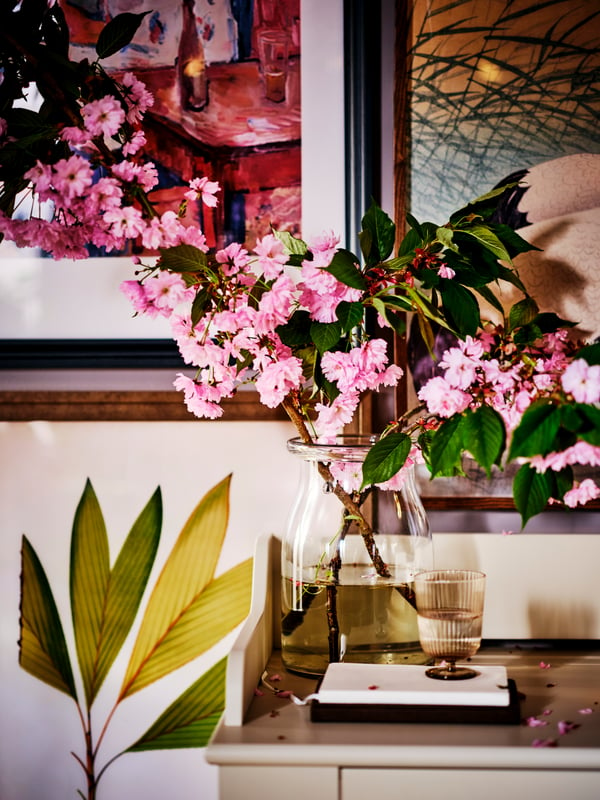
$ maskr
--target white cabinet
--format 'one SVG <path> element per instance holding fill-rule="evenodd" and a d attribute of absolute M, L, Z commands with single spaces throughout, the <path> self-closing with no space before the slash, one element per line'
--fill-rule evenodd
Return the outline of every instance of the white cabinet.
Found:
<path fill-rule="evenodd" d="M 366 800 L 370 797 L 375 797 L 379 800 L 396 800 L 407 797 L 423 800 L 464 800 L 468 798 L 483 798 L 490 800 L 542 798 L 546 800 L 597 800 L 600 796 L 600 776 L 598 772 L 563 770 L 493 770 L 433 769 L 346 769 L 341 771 L 340 800 Z"/>
<path fill-rule="evenodd" d="M 522 724 L 510 725 L 391 723 L 323 723 L 310 721 L 310 707 L 292 703 L 289 692 L 302 699 L 316 690 L 316 681 L 285 672 L 277 647 L 278 635 L 279 542 L 269 537 L 258 544 L 252 611 L 231 653 L 228 666 L 226 712 L 205 753 L 209 762 L 220 766 L 220 800 L 384 800 L 412 797 L 422 800 L 462 800 L 466 797 L 500 800 L 528 798 L 594 800 L 600 799 L 600 650 L 597 639 L 573 641 L 571 646 L 542 648 L 523 641 L 512 645 L 496 642 L 482 648 L 472 661 L 477 664 L 504 664 L 522 694 L 521 713 L 523 720 L 535 716 L 542 724 L 538 727 Z M 586 600 L 579 613 L 595 626 L 600 618 L 600 598 L 594 580 L 593 585 L 576 588 Z M 590 536 L 587 547 L 596 567 L 600 561 L 600 537 Z M 281 694 L 270 691 L 264 684 L 257 693 L 263 675 L 271 677 Z M 536 606 L 530 602 L 522 602 L 522 616 L 531 616 Z M 552 740 L 556 747 L 534 747 L 534 739 Z M 577 725 L 565 734 L 557 723 L 567 720 Z M 520 590 L 509 581 L 511 599 Z M 544 548 L 546 537 L 539 537 L 539 547 Z M 514 620 L 519 631 L 524 620 Z M 556 569 L 566 569 L 564 559 Z M 498 573 L 491 580 L 499 585 Z M 565 587 L 557 577 L 556 586 Z M 495 604 L 502 598 L 492 596 Z"/>

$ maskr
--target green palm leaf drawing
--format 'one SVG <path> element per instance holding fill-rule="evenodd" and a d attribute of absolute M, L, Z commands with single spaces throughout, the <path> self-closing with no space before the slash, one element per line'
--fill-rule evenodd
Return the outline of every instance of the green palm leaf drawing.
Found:
<path fill-rule="evenodd" d="M 253 560 L 248 559 L 212 581 L 201 594 L 194 598 L 166 628 L 155 630 L 154 643 L 140 661 L 134 660 L 135 649 L 123 684 L 121 698 L 132 694 L 204 653 L 244 619 L 248 612 Z M 144 620 L 151 628 L 153 620 L 148 616 Z"/>
<path fill-rule="evenodd" d="M 204 674 L 170 705 L 148 730 L 126 751 L 137 752 L 149 750 L 196 747 L 205 747 L 225 707 L 225 689 L 226 661 L 225 657 Z"/>
<path fill-rule="evenodd" d="M 176 541 L 151 594 L 129 662 L 120 693 L 97 741 L 92 735 L 90 708 L 134 622 L 157 552 L 162 522 L 162 498 L 158 488 L 134 523 L 111 570 L 105 522 L 92 485 L 88 479 L 75 513 L 72 531 L 70 565 L 70 597 L 76 649 L 86 701 L 84 709 L 80 705 L 60 618 L 46 575 L 29 541 L 23 536 L 19 660 L 22 667 L 36 677 L 70 696 L 77 703 L 84 728 L 86 753 L 83 758 L 73 754 L 86 773 L 89 800 L 95 799 L 98 783 L 108 766 L 124 753 L 145 750 L 205 746 L 225 707 L 225 658 L 220 661 L 185 691 L 129 749 L 115 755 L 97 772 L 96 756 L 113 713 L 123 699 L 176 669 L 208 650 L 244 619 L 250 607 L 252 560 L 248 559 L 215 578 L 215 572 L 228 524 L 230 475 L 206 494 L 192 513 Z"/>
<path fill-rule="evenodd" d="M 229 511 L 230 475 L 205 495 L 192 514 L 180 534 L 151 594 L 119 695 L 121 700 L 201 654 L 221 637 L 224 631 L 232 628 L 244 618 L 248 610 L 251 563 L 247 561 L 212 581 L 227 526 Z"/>
<path fill-rule="evenodd" d="M 111 571 L 109 565 L 108 541 L 102 513 L 92 486 L 88 479 L 75 516 L 71 546 L 71 603 L 78 657 L 88 707 L 91 705 L 132 626 L 153 564 L 159 542 L 162 519 L 162 503 L 160 489 L 156 491 L 135 522 Z"/>
<path fill-rule="evenodd" d="M 63 692 L 77 701 L 75 685 L 64 634 L 55 601 L 44 570 L 35 552 L 27 538 L 23 536 L 21 555 L 21 591 L 19 661 L 21 667 L 38 679 Z"/>

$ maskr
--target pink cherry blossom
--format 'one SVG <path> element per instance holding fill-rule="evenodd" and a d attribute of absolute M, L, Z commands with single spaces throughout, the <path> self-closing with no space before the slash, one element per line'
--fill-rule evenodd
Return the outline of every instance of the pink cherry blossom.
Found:
<path fill-rule="evenodd" d="M 195 178 L 189 182 L 190 188 L 184 195 L 188 199 L 193 200 L 200 198 L 204 205 L 208 207 L 215 207 L 219 201 L 215 195 L 220 189 L 218 182 L 209 181 L 207 177 Z"/>
<path fill-rule="evenodd" d="M 531 717 L 526 718 L 525 722 L 528 727 L 543 727 L 548 725 L 548 722 L 544 720 L 540 720 L 540 719 L 534 716 L 529 716 Z"/>
<path fill-rule="evenodd" d="M 125 113 L 120 103 L 114 97 L 106 96 L 97 100 L 93 100 L 82 107 L 81 112 L 84 122 L 85 128 L 92 137 L 110 137 L 115 135 L 123 124 L 125 120 Z"/>
<path fill-rule="evenodd" d="M 330 470 L 337 483 L 341 486 L 343 490 L 349 493 L 360 490 L 362 482 L 362 464 L 359 462 L 341 462 L 339 461 L 330 463 Z"/>
<path fill-rule="evenodd" d="M 445 352 L 440 362 L 440 366 L 445 369 L 445 380 L 453 387 L 465 390 L 475 381 L 477 373 L 477 362 L 465 354 L 459 347 L 451 348 Z"/>
<path fill-rule="evenodd" d="M 129 238 L 134 239 L 144 231 L 146 226 L 140 211 L 132 206 L 127 206 L 107 211 L 104 216 L 104 222 L 108 224 L 113 235 L 118 239 L 124 240 Z"/>
<path fill-rule="evenodd" d="M 565 735 L 575 730 L 580 727 L 579 724 L 566 720 L 562 720 L 557 723 L 558 732 L 560 736 Z"/>
<path fill-rule="evenodd" d="M 360 400 L 360 396 L 359 392 L 349 392 L 339 394 L 330 404 L 317 403 L 314 408 L 318 415 L 314 425 L 318 438 L 325 438 L 334 436 L 342 432 L 344 426 L 351 422 Z"/>
<path fill-rule="evenodd" d="M 130 139 L 123 144 L 123 154 L 126 156 L 134 155 L 146 145 L 147 141 L 144 132 L 140 130 L 133 133 Z"/>
<path fill-rule="evenodd" d="M 62 159 L 55 163 L 53 169 L 53 184 L 58 192 L 68 198 L 73 198 L 80 195 L 92 185 L 92 171 L 87 161 L 82 156 L 74 155 L 66 159 Z"/>
<path fill-rule="evenodd" d="M 188 410 L 196 416 L 203 418 L 215 419 L 221 417 L 223 413 L 222 407 L 216 402 L 207 399 L 208 389 L 205 385 L 199 384 L 187 376 L 180 373 L 176 378 L 173 384 L 177 390 L 184 392 L 184 401 Z"/>
<path fill-rule="evenodd" d="M 241 244 L 233 242 L 223 249 L 217 251 L 215 256 L 218 263 L 222 265 L 223 273 L 227 276 L 232 276 L 245 269 L 249 263 L 250 259 L 249 253 Z"/>
<path fill-rule="evenodd" d="M 138 313 L 147 314 L 152 317 L 157 316 L 158 310 L 148 296 L 144 284 L 136 280 L 127 280 L 120 283 L 120 288 L 131 303 L 134 309 Z"/>
<path fill-rule="evenodd" d="M 258 335 L 262 335 L 274 331 L 276 327 L 288 321 L 294 302 L 294 284 L 290 277 L 281 274 L 272 285 L 270 291 L 264 293 L 260 300 L 257 314 L 255 318 L 254 325 Z"/>
<path fill-rule="evenodd" d="M 154 102 L 154 97 L 146 88 L 145 84 L 141 81 L 131 72 L 126 72 L 121 79 L 122 92 L 127 106 L 127 121 L 133 124 L 139 122 L 148 108 L 153 106 Z"/>
<path fill-rule="evenodd" d="M 255 252 L 257 256 L 257 265 L 265 278 L 270 279 L 277 278 L 280 274 L 288 258 L 285 254 L 282 242 L 272 234 L 268 234 L 257 242 L 255 248 Z"/>
<path fill-rule="evenodd" d="M 583 403 L 596 403 L 600 402 L 600 365 L 589 366 L 584 359 L 580 358 L 572 361 L 566 369 L 561 377 L 561 381 L 563 388 L 567 393 L 571 393 L 576 402 Z"/>
<path fill-rule="evenodd" d="M 298 357 L 291 356 L 279 361 L 274 361 L 264 367 L 256 380 L 255 384 L 262 403 L 271 408 L 275 408 L 280 404 L 290 391 L 299 389 L 302 381 L 302 362 Z"/>
<path fill-rule="evenodd" d="M 566 506 L 573 508 L 579 505 L 584 505 L 588 502 L 600 496 L 600 489 L 593 480 L 588 478 L 579 483 L 575 483 L 572 489 L 565 493 L 563 500 Z"/>
<path fill-rule="evenodd" d="M 145 285 L 148 298 L 152 301 L 156 308 L 167 317 L 171 315 L 173 309 L 187 299 L 191 299 L 195 294 L 195 290 L 188 287 L 180 275 L 163 270 L 156 275 L 147 280 Z"/>
<path fill-rule="evenodd" d="M 441 262 L 438 272 L 440 277 L 448 279 L 453 279 L 456 275 L 455 271 L 446 264 Z"/>
<path fill-rule="evenodd" d="M 469 405 L 471 401 L 471 396 L 459 389 L 453 388 L 442 376 L 435 376 L 428 381 L 418 393 L 418 398 L 426 403 L 429 413 L 445 418 L 449 418 L 456 413 L 462 413 Z"/>
<path fill-rule="evenodd" d="M 334 252 L 333 250 L 318 251 L 314 260 L 304 262 L 301 271 L 301 281 L 298 286 L 301 291 L 299 303 L 309 311 L 311 318 L 319 322 L 330 323 L 337 320 L 336 310 L 340 302 L 344 301 L 349 302 L 359 301 L 362 295 L 361 291 L 345 285 L 324 269 L 329 265 Z"/>

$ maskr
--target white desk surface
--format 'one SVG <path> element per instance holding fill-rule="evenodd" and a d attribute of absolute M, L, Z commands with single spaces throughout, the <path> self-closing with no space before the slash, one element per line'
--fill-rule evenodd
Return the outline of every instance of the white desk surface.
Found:
<path fill-rule="evenodd" d="M 600 648 L 592 643 L 588 648 L 562 650 L 528 649 L 521 646 L 485 647 L 471 660 L 476 664 L 504 664 L 522 696 L 521 707 L 522 725 L 463 725 L 399 723 L 345 723 L 311 722 L 309 706 L 296 706 L 284 691 L 290 691 L 302 698 L 315 691 L 316 681 L 289 673 L 282 666 L 279 651 L 274 650 L 265 669 L 271 684 L 284 692 L 284 696 L 274 694 L 262 685 L 258 687 L 264 694 L 254 696 L 241 727 L 220 724 L 206 752 L 208 762 L 220 765 L 305 765 L 351 767 L 442 767 L 463 768 L 600 770 Z M 567 721 L 578 726 L 567 733 L 559 733 L 559 722 Z M 554 747 L 534 747 L 535 739 L 556 740 Z M 533 716 L 545 724 L 533 728 L 524 721 Z"/>

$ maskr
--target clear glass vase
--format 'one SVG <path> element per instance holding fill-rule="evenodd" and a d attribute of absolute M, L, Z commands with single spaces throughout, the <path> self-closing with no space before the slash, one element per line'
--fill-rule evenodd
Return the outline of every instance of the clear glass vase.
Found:
<path fill-rule="evenodd" d="M 363 461 L 375 438 L 368 436 L 339 436 L 333 444 L 307 444 L 296 438 L 288 441 L 288 449 L 302 461 L 300 487 L 290 518 L 282 550 L 282 660 L 287 669 L 307 675 L 322 675 L 331 661 L 399 664 L 424 663 L 428 660 L 419 645 L 412 576 L 418 571 L 431 568 L 433 558 L 431 534 L 427 516 L 416 487 L 412 468 L 407 469 L 403 486 L 396 492 L 375 487 L 359 493 Z"/>

